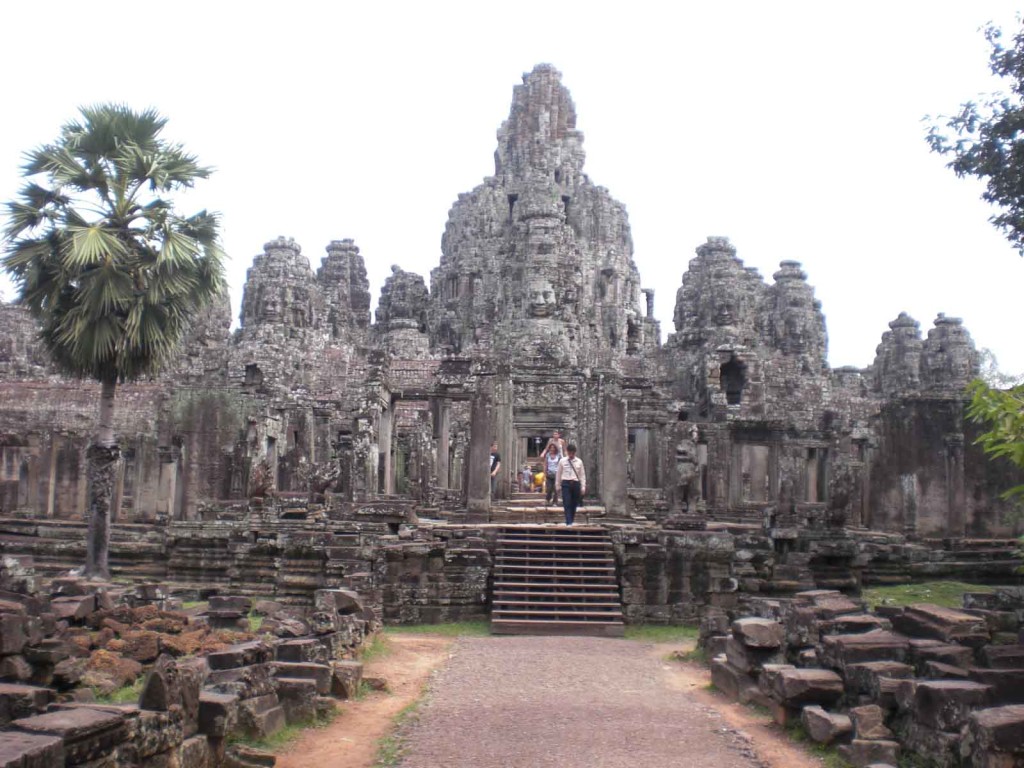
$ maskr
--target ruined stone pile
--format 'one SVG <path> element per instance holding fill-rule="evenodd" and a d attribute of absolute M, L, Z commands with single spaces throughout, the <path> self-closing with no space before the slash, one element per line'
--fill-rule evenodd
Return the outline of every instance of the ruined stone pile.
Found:
<path fill-rule="evenodd" d="M 70 578 L 57 579 L 40 591 L 30 562 L 5 556 L 0 567 L 0 759 L 0 768 L 50 768 L 54 766 L 215 768 L 219 766 L 273 765 L 273 757 L 248 755 L 229 745 L 233 737 L 264 739 L 287 724 L 312 722 L 334 711 L 333 698 L 352 698 L 359 688 L 363 666 L 353 656 L 380 623 L 354 591 L 317 590 L 311 611 L 235 596 L 213 596 L 207 609 L 182 610 L 156 585 L 127 589 Z M 106 704 L 131 691 L 145 675 L 135 704 Z M 260 620 L 259 638 L 253 631 Z"/>
<path fill-rule="evenodd" d="M 828 589 L 799 593 L 790 600 L 751 599 L 742 607 L 747 616 L 731 622 L 724 610 L 706 615 L 702 628 L 702 641 L 714 657 L 711 666 L 713 685 L 737 700 L 766 707 L 780 725 L 799 721 L 814 742 L 839 745 L 840 753 L 854 765 L 897 764 L 901 752 L 909 752 L 939 767 L 1024 766 L 1024 589 L 1002 588 L 990 595 L 967 595 L 963 611 L 925 604 L 867 612 L 862 602 Z"/>

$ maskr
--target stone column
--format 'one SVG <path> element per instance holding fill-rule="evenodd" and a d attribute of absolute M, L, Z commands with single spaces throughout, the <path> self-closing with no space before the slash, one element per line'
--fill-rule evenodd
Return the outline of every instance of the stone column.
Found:
<path fill-rule="evenodd" d="M 393 403 L 382 411 L 380 417 L 380 426 L 378 438 L 378 448 L 380 455 L 380 461 L 383 468 L 383 483 L 380 491 L 385 494 L 391 494 L 395 493 L 392 461 Z"/>
<path fill-rule="evenodd" d="M 513 416 L 514 406 L 514 392 L 511 377 L 506 375 L 499 378 L 495 385 L 495 391 L 494 438 L 497 442 L 502 460 L 498 476 L 497 491 L 497 497 L 503 499 L 509 498 L 511 494 L 509 479 L 511 471 L 517 468 L 513 461 L 515 453 Z"/>
<path fill-rule="evenodd" d="M 435 398 L 432 403 L 433 408 L 436 461 L 435 468 L 438 488 L 449 489 L 450 427 L 450 404 L 448 400 L 443 398 Z"/>
<path fill-rule="evenodd" d="M 601 471 L 601 497 L 609 517 L 620 517 L 626 514 L 627 469 L 623 448 L 627 443 L 626 403 L 621 399 L 610 395 L 605 397 L 603 412 L 603 423 L 601 433 L 602 446 L 601 451 L 602 460 Z"/>
<path fill-rule="evenodd" d="M 470 441 L 466 471 L 466 504 L 468 512 L 488 514 L 490 509 L 490 483 L 488 470 L 490 451 L 494 429 L 494 384 L 492 376 L 479 378 L 476 394 L 473 399 L 470 422 Z"/>
<path fill-rule="evenodd" d="M 954 434 L 946 436 L 947 497 L 948 503 L 946 535 L 953 537 L 961 537 L 965 535 L 966 521 L 965 509 L 966 501 L 964 462 L 964 434 Z"/>

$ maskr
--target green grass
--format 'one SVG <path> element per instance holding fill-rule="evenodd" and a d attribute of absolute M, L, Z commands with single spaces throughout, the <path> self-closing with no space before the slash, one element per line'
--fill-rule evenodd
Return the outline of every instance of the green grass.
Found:
<path fill-rule="evenodd" d="M 391 647 L 388 639 L 385 634 L 378 632 L 373 635 L 369 643 L 362 646 L 358 653 L 360 660 L 364 663 L 384 657 L 391 652 Z"/>
<path fill-rule="evenodd" d="M 649 625 L 626 625 L 625 630 L 625 638 L 629 640 L 656 643 L 670 643 L 688 641 L 696 641 L 699 635 L 699 628 L 695 626 L 672 626 L 647 624 Z"/>
<path fill-rule="evenodd" d="M 190 610 L 196 608 L 201 608 L 205 610 L 208 606 L 208 601 L 183 601 L 182 606 L 182 610 Z"/>
<path fill-rule="evenodd" d="M 393 768 L 398 765 L 405 753 L 406 749 L 404 741 L 406 727 L 414 722 L 425 699 L 426 688 L 424 686 L 419 697 L 404 707 L 394 718 L 392 731 L 379 741 L 377 757 L 373 768 Z"/>
<path fill-rule="evenodd" d="M 249 631 L 252 633 L 258 633 L 264 621 L 264 616 L 250 612 L 247 618 L 248 618 Z"/>
<path fill-rule="evenodd" d="M 951 581 L 934 581 L 922 583 L 867 588 L 863 590 L 862 596 L 872 608 L 882 605 L 901 607 L 916 603 L 931 603 L 946 607 L 955 608 L 962 608 L 962 597 L 965 592 L 993 592 L 994 588 L 987 585 L 980 585 Z"/>
<path fill-rule="evenodd" d="M 278 731 L 263 739 L 251 739 L 241 736 L 229 736 L 229 743 L 243 744 L 250 747 L 271 752 L 277 752 L 300 736 L 306 730 L 312 728 L 323 728 L 329 725 L 340 713 L 336 710 L 331 714 L 325 717 L 318 717 L 311 721 L 286 725 Z"/>
<path fill-rule="evenodd" d="M 813 742 L 801 722 L 793 722 L 784 729 L 789 738 L 799 744 L 808 753 L 819 759 L 824 768 L 852 768 L 851 764 L 844 759 L 835 748 Z"/>
<path fill-rule="evenodd" d="M 115 704 L 134 703 L 138 701 L 144 685 L 146 677 L 142 675 L 134 683 L 122 687 L 106 695 L 96 694 L 96 702 L 106 704 Z"/>
<path fill-rule="evenodd" d="M 419 634 L 450 637 L 473 636 L 485 636 L 490 634 L 489 622 L 485 621 L 466 621 L 435 624 L 403 625 L 396 625 L 385 627 L 384 632 L 388 634 Z"/>

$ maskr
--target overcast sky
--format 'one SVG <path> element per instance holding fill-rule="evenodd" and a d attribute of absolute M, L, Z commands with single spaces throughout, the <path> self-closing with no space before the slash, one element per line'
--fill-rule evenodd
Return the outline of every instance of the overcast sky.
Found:
<path fill-rule="evenodd" d="M 961 102 L 1000 86 L 987 71 L 988 48 L 978 28 L 990 19 L 1012 27 L 1016 8 L 1012 2 L 640 2 L 452 2 L 327 3 L 101 2 L 53 0 L 45 5 L 6 2 L 0 8 L 0 69 L 4 74 L 5 117 L 0 123 L 0 201 L 17 195 L 22 152 L 54 138 L 80 105 L 109 101 L 156 108 L 171 120 L 164 135 L 184 144 L 217 173 L 181 201 L 186 213 L 205 207 L 221 212 L 235 317 L 247 269 L 266 241 L 280 235 L 295 237 L 316 269 L 331 239 L 354 238 L 366 258 L 374 304 L 391 263 L 425 275 L 439 262 L 441 235 L 453 200 L 492 173 L 496 129 L 508 115 L 513 87 L 537 62 L 553 63 L 573 96 L 587 154 L 586 173 L 628 208 L 642 284 L 656 289 L 656 314 L 670 333 L 675 292 L 695 248 L 709 235 L 728 235 L 744 261 L 770 280 L 781 259 L 801 260 L 827 315 L 832 365 L 868 366 L 887 323 L 905 309 L 928 330 L 938 312 L 963 317 L 978 346 L 992 348 L 1005 371 L 1024 371 L 1018 304 L 1024 282 L 1024 262 L 986 221 L 992 212 L 979 198 L 980 183 L 956 178 L 925 144 L 923 115 L 953 113 Z M 0 283 L 4 298 L 14 298 L 9 281 Z"/>

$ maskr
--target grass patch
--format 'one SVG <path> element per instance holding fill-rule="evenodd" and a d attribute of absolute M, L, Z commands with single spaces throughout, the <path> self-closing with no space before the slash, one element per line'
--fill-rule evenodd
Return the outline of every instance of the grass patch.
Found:
<path fill-rule="evenodd" d="M 384 632 L 388 634 L 419 634 L 450 637 L 473 636 L 485 636 L 491 634 L 488 621 L 466 621 L 435 624 L 405 625 L 397 625 L 385 627 Z"/>
<path fill-rule="evenodd" d="M 379 741 L 377 757 L 373 768 L 393 768 L 399 764 L 406 751 L 405 740 L 405 729 L 414 722 L 425 699 L 425 686 L 421 691 L 419 697 L 404 707 L 394 718 L 392 731 Z"/>
<path fill-rule="evenodd" d="M 953 581 L 935 581 L 921 583 L 867 588 L 863 590 L 862 595 L 872 609 L 880 605 L 901 607 L 917 603 L 931 603 L 950 608 L 962 608 L 962 595 L 966 592 L 977 592 L 990 593 L 994 591 L 994 587 Z"/>
<path fill-rule="evenodd" d="M 625 630 L 625 639 L 653 643 L 668 643 L 697 640 L 699 633 L 699 628 L 694 626 L 676 626 L 647 624 L 645 625 L 626 625 Z"/>
<path fill-rule="evenodd" d="M 144 675 L 136 679 L 134 683 L 125 686 L 105 695 L 96 694 L 96 702 L 104 704 L 115 704 L 134 703 L 138 701 L 146 680 L 146 676 Z"/>
<path fill-rule="evenodd" d="M 369 643 L 363 645 L 359 650 L 358 655 L 360 660 L 364 663 L 386 656 L 392 650 L 387 636 L 380 632 L 373 635 Z"/>
<path fill-rule="evenodd" d="M 257 633 L 262 626 L 264 619 L 263 615 L 258 615 L 252 612 L 250 612 L 247 618 L 248 622 L 249 630 L 252 633 Z"/>
<path fill-rule="evenodd" d="M 341 713 L 336 710 L 331 713 L 322 717 L 318 717 L 311 721 L 286 725 L 278 731 L 263 739 L 250 739 L 243 736 L 235 736 L 229 737 L 229 744 L 242 744 L 246 746 L 271 752 L 277 752 L 300 736 L 305 730 L 313 728 L 325 728 Z"/>
<path fill-rule="evenodd" d="M 824 768 L 852 768 L 851 764 L 842 757 L 835 748 L 814 742 L 801 723 L 797 721 L 786 726 L 784 730 L 790 739 L 800 744 L 804 751 L 819 759 Z"/>
<path fill-rule="evenodd" d="M 208 601 L 183 601 L 182 606 L 182 610 L 190 610 L 198 608 L 205 610 L 208 608 Z"/>

